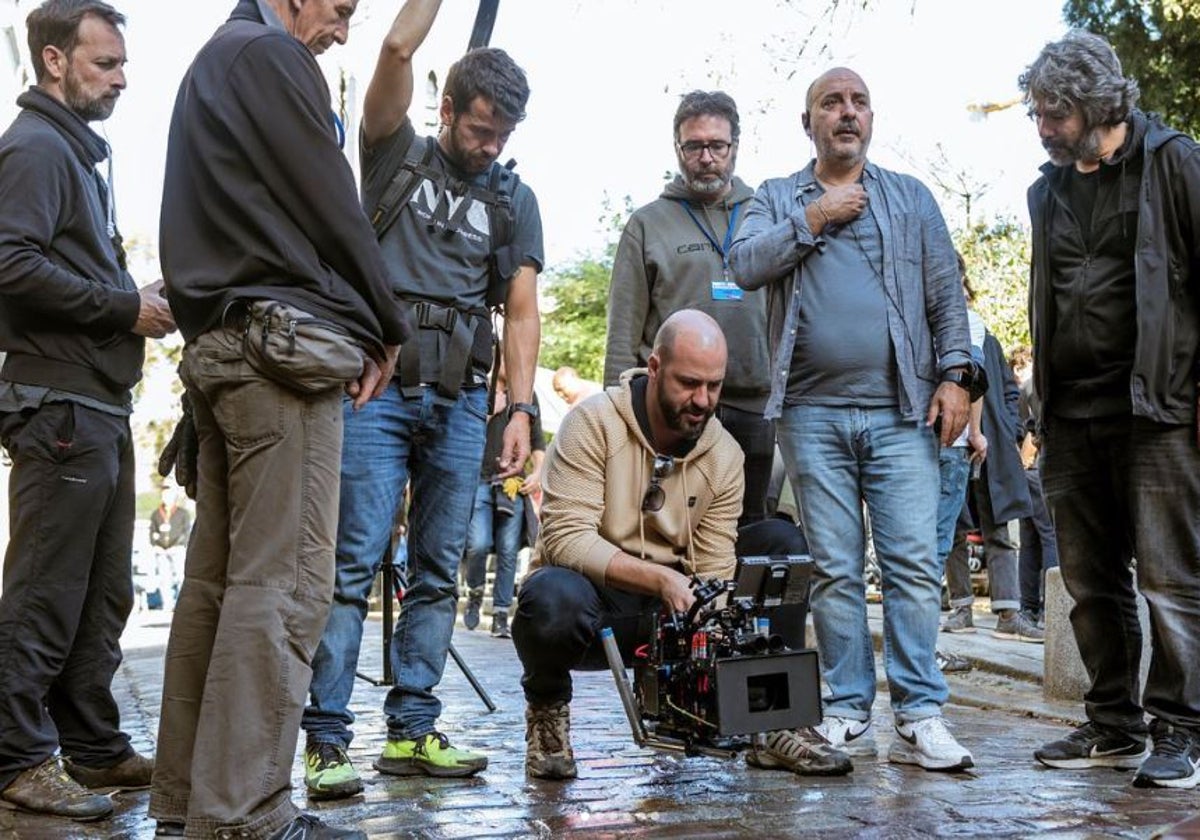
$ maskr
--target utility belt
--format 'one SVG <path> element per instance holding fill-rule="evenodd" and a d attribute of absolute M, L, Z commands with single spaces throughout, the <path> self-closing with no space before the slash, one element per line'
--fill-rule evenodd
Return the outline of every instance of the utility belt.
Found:
<path fill-rule="evenodd" d="M 417 397 L 425 386 L 434 385 L 440 398 L 455 401 L 463 385 L 484 384 L 494 359 L 494 331 L 489 311 L 483 307 L 466 310 L 421 300 L 410 303 L 417 332 L 412 339 L 401 346 L 396 374 L 402 394 L 407 397 Z"/>

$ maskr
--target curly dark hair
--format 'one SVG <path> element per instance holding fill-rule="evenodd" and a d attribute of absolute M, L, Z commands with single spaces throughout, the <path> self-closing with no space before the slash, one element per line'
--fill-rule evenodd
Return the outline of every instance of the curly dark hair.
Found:
<path fill-rule="evenodd" d="M 1112 47 L 1104 38 L 1082 29 L 1072 29 L 1061 40 L 1047 44 L 1034 62 L 1019 76 L 1018 83 L 1026 104 L 1033 108 L 1070 112 L 1078 108 L 1087 129 L 1119 124 L 1127 118 L 1137 102 L 1139 90 L 1136 82 L 1123 76 L 1120 61 Z"/>
<path fill-rule="evenodd" d="M 725 118 L 730 123 L 732 140 L 736 142 L 740 135 L 740 123 L 737 107 L 732 97 L 721 91 L 706 91 L 694 90 L 682 96 L 674 117 L 674 131 L 677 142 L 679 137 L 679 129 L 682 123 L 689 119 L 700 116 L 715 116 Z"/>
<path fill-rule="evenodd" d="M 45 46 L 53 45 L 70 57 L 78 41 L 78 30 L 83 19 L 90 15 L 100 18 L 116 28 L 125 24 L 125 17 L 110 5 L 99 0 L 46 0 L 27 15 L 28 45 L 37 83 L 42 83 L 47 71 L 42 55 Z"/>
<path fill-rule="evenodd" d="M 476 97 L 483 97 L 499 116 L 519 122 L 525 118 L 525 108 L 530 92 L 525 73 L 503 49 L 486 47 L 471 50 L 451 66 L 446 77 L 444 94 L 451 98 L 456 116 L 467 112 Z"/>

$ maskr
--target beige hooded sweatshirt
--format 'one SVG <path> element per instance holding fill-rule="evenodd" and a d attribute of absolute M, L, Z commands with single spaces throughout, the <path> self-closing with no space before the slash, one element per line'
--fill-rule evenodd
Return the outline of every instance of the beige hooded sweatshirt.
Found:
<path fill-rule="evenodd" d="M 547 452 L 544 466 L 541 529 L 531 562 L 531 569 L 547 564 L 571 568 L 603 587 L 609 563 L 618 550 L 647 561 L 678 566 L 684 573 L 705 579 L 730 579 L 735 571 L 736 524 L 741 511 L 744 487 L 742 450 L 716 418 L 711 419 L 689 455 L 675 459 L 674 470 L 661 481 L 666 500 L 658 512 L 641 512 L 642 501 L 650 482 L 655 452 L 642 433 L 634 413 L 630 383 L 633 377 L 647 373 L 643 368 L 624 372 L 618 385 L 581 402 L 566 415 Z"/>

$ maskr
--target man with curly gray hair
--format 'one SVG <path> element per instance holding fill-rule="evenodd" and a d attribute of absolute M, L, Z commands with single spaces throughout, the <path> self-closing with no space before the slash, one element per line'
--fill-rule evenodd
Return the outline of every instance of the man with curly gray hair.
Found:
<path fill-rule="evenodd" d="M 1034 752 L 1038 761 L 1055 768 L 1136 767 L 1135 787 L 1193 788 L 1200 782 L 1200 673 L 1193 665 L 1200 653 L 1200 453 L 1197 435 L 1197 382 L 1200 352 L 1200 145 L 1137 108 L 1138 84 L 1123 76 L 1118 56 L 1103 38 L 1077 29 L 1044 49 L 1018 80 L 1050 160 L 1028 193 L 1033 235 L 1030 305 L 1034 359 L 1034 386 L 1042 404 L 1042 476 L 1046 500 L 1055 523 L 1063 579 L 1076 604 L 1070 619 L 1090 679 L 1083 726 Z M 1144 694 L 1139 689 L 1141 638 L 1132 567 L 1151 614 L 1151 661 Z"/>

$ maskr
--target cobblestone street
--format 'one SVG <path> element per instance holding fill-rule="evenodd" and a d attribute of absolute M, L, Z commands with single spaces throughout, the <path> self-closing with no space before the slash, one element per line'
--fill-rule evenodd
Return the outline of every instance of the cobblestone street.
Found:
<path fill-rule="evenodd" d="M 640 749 L 634 745 L 609 672 L 577 675 L 573 707 L 573 737 L 581 778 L 564 784 L 527 780 L 523 771 L 523 702 L 519 685 L 520 670 L 511 642 L 456 628 L 455 645 L 496 702 L 498 710 L 489 714 L 457 667 L 450 661 L 440 694 L 446 706 L 441 725 L 455 742 L 488 753 L 490 768 L 473 779 L 396 778 L 378 775 L 370 766 L 382 745 L 385 730 L 381 707 L 386 689 L 359 682 L 353 702 L 358 736 L 350 751 L 366 782 L 365 795 L 341 803 L 313 804 L 328 821 L 361 827 L 372 838 L 578 837 L 699 838 L 800 837 L 857 838 L 987 837 L 1148 838 L 1200 810 L 1197 791 L 1136 790 L 1129 785 L 1131 773 L 1108 770 L 1058 771 L 1043 768 L 1032 759 L 1032 749 L 1064 732 L 1064 720 L 1082 711 L 1073 705 L 1043 702 L 1037 682 L 1017 676 L 1040 656 L 1040 647 L 995 641 L 985 632 L 952 640 L 954 649 L 977 663 L 974 672 L 949 675 L 955 702 L 946 711 L 958 739 L 973 752 L 977 767 L 970 773 L 938 774 L 885 761 L 892 729 L 885 699 L 877 703 L 876 732 L 881 758 L 857 759 L 854 773 L 843 778 L 813 779 L 747 767 L 740 759 L 691 758 Z M 124 639 L 126 658 L 116 683 L 126 726 L 139 750 L 153 751 L 168 615 L 150 612 L 134 616 Z M 115 818 L 91 825 L 74 824 L 0 810 L 0 838 L 39 840 L 94 838 L 150 839 L 155 825 L 145 815 L 148 792 L 119 794 Z M 362 666 L 368 674 L 380 673 L 380 623 L 374 616 L 367 625 Z M 297 803 L 305 808 L 300 758 L 294 764 Z"/>

